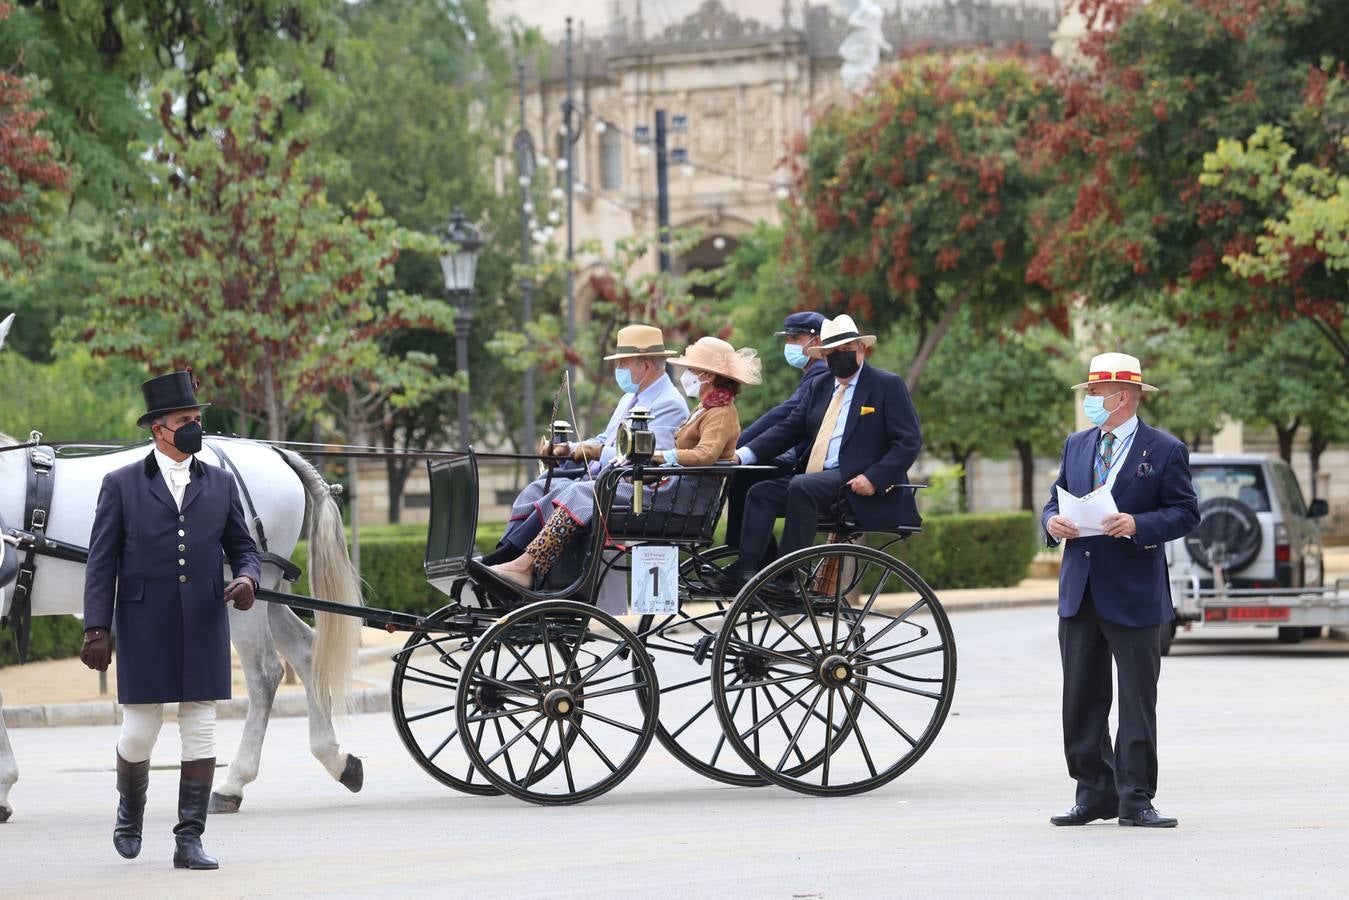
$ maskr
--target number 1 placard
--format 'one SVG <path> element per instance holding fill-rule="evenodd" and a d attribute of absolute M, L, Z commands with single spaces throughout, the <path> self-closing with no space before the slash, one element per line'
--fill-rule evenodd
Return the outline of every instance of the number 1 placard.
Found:
<path fill-rule="evenodd" d="M 679 554 L 677 546 L 644 544 L 633 547 L 631 553 L 631 613 L 638 615 L 672 614 L 678 611 L 678 576 Z"/>

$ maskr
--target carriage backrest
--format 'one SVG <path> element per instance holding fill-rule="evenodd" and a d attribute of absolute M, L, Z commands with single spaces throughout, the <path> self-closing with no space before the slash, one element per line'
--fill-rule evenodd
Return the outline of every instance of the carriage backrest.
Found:
<path fill-rule="evenodd" d="M 449 460 L 433 460 L 428 463 L 430 485 L 431 507 L 424 567 L 428 581 L 441 590 L 448 591 L 451 582 L 466 571 L 467 562 L 474 553 L 478 510 L 478 475 L 476 459 L 471 450 L 464 456 Z"/>
<path fill-rule="evenodd" d="M 736 469 L 729 463 L 718 462 L 712 466 L 678 470 L 682 472 L 669 490 L 657 492 L 642 515 L 632 515 L 630 510 L 612 510 L 607 523 L 610 539 L 617 542 L 652 541 L 668 541 L 701 545 L 710 545 L 725 502 L 729 477 Z"/>

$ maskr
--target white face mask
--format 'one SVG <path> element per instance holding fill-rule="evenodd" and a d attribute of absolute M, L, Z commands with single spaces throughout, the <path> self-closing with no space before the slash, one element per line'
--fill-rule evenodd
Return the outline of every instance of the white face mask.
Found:
<path fill-rule="evenodd" d="M 698 376 L 691 371 L 686 369 L 680 376 L 680 382 L 687 396 L 691 398 L 697 399 L 700 395 L 702 383 Z"/>

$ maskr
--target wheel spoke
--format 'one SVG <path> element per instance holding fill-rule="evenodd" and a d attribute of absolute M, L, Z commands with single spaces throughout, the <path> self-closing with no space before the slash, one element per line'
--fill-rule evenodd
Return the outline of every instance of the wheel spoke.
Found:
<path fill-rule="evenodd" d="M 452 711 L 456 708 L 455 704 L 451 704 L 430 711 L 419 713 L 415 715 L 406 717 L 406 721 L 410 723 Z"/>
<path fill-rule="evenodd" d="M 539 705 L 527 706 L 522 706 L 514 709 L 477 713 L 466 716 L 466 721 L 473 723 L 492 721 L 511 717 L 520 713 L 539 710 Z"/>
<path fill-rule="evenodd" d="M 809 600 L 809 593 L 799 568 L 793 568 L 793 576 L 797 583 L 798 588 L 803 599 L 812 627 L 821 646 L 825 643 L 823 635 L 813 608 L 813 604 Z M 832 643 L 828 649 L 833 650 Z"/>
<path fill-rule="evenodd" d="M 842 646 L 846 648 L 852 644 L 858 630 L 881 593 L 881 589 L 892 573 L 889 568 L 884 568 L 880 578 L 850 629 L 846 639 Z"/>
<path fill-rule="evenodd" d="M 575 781 L 569 755 L 569 746 L 571 742 L 567 737 L 564 724 L 560 723 L 558 728 L 561 745 L 561 752 L 566 779 L 569 793 L 576 794 Z M 569 720 L 566 724 L 570 724 Z"/>
<path fill-rule="evenodd" d="M 499 641 L 499 646 L 504 646 L 524 669 L 529 676 L 538 686 L 541 695 L 546 690 L 546 686 L 532 668 L 519 653 L 505 635 Z"/>
<path fill-rule="evenodd" d="M 433 761 L 458 734 L 458 729 L 454 728 L 447 736 L 435 749 L 432 753 L 428 755 L 428 761 Z"/>
<path fill-rule="evenodd" d="M 594 699 L 617 694 L 630 692 L 643 689 L 647 687 L 647 682 L 642 681 L 603 690 L 596 692 L 586 692 L 583 699 Z"/>
<path fill-rule="evenodd" d="M 629 725 L 600 714 L 588 709 L 578 708 L 577 715 L 596 719 L 601 722 L 634 734 L 641 735 L 641 730 Z"/>
<path fill-rule="evenodd" d="M 485 765 L 489 765 L 504 753 L 508 751 L 511 747 L 533 729 L 538 722 L 546 718 L 543 713 L 539 713 L 524 729 L 520 731 L 500 748 L 490 757 L 484 760 Z"/>
<path fill-rule="evenodd" d="M 768 615 L 773 620 L 785 631 L 789 632 L 792 638 L 797 641 L 806 652 L 811 655 L 812 663 L 815 655 L 815 650 L 806 644 L 796 633 L 794 628 L 788 626 L 784 620 L 763 601 L 756 599 L 760 606 Z M 765 634 L 767 630 L 767 623 L 765 623 Z"/>
<path fill-rule="evenodd" d="M 773 716 L 777 715 L 780 711 L 793 703 L 798 701 L 804 694 L 810 690 L 814 683 L 808 685 L 790 698 L 787 702 L 775 707 L 762 719 L 756 719 L 750 730 L 739 734 L 742 738 L 757 734 L 758 730 L 762 728 Z M 753 704 L 756 695 L 751 692 L 751 699 Z M 756 744 L 756 756 L 757 754 L 757 746 Z M 784 687 L 783 692 L 787 691 Z M 755 714 L 757 717 L 757 710 Z"/>
<path fill-rule="evenodd" d="M 892 656 L 879 659 L 873 659 L 869 657 L 858 660 L 855 654 L 849 660 L 859 665 L 881 667 L 888 664 L 938 652 L 942 652 L 946 649 L 943 644 L 906 652 Z"/>
<path fill-rule="evenodd" d="M 552 726 L 555 723 L 551 719 L 546 722 L 544 730 L 530 763 L 523 786 L 528 787 L 534 783 L 534 774 L 537 769 L 537 765 L 542 753 Z"/>
<path fill-rule="evenodd" d="M 508 774 L 512 782 L 516 782 L 517 779 L 511 759 L 508 753 L 505 758 L 505 762 Z M 499 719 L 493 721 L 493 725 L 498 736 L 499 741 L 503 744 L 505 743 L 505 736 Z"/>
<path fill-rule="evenodd" d="M 671 733 L 670 737 L 677 740 L 679 736 L 709 709 L 713 706 L 714 700 L 708 700 L 697 712 L 675 731 Z"/>
<path fill-rule="evenodd" d="M 616 773 L 618 769 L 585 730 L 577 720 L 572 723 L 577 733 L 590 747 L 612 773 Z"/>
<path fill-rule="evenodd" d="M 529 690 L 520 683 L 503 681 L 478 672 L 474 677 L 475 682 L 485 683 L 513 693 L 529 697 L 537 701 L 542 701 L 542 693 Z"/>
<path fill-rule="evenodd" d="M 729 692 L 730 690 L 740 691 L 757 688 L 765 688 L 771 685 L 779 685 L 784 683 L 813 677 L 814 673 L 808 671 L 799 674 L 782 677 L 751 682 L 742 682 L 737 686 L 727 686 L 726 690 Z"/>
<path fill-rule="evenodd" d="M 431 679 L 444 683 L 448 687 L 452 689 L 456 689 L 460 679 L 457 675 L 453 676 L 427 671 L 411 664 L 406 664 L 405 670 L 417 673 Z M 421 683 L 431 683 L 425 681 Z"/>
<path fill-rule="evenodd" d="M 737 636 L 729 635 L 729 643 L 746 652 L 745 655 L 750 655 L 762 653 L 795 665 L 812 668 L 816 660 L 797 657 L 756 644 L 748 643 Z"/>
<path fill-rule="evenodd" d="M 856 735 L 856 738 L 872 778 L 877 777 L 878 773 L 863 735 L 852 704 L 845 700 L 843 707 L 851 726 L 852 733 Z"/>
<path fill-rule="evenodd" d="M 834 751 L 832 740 L 835 693 L 834 688 L 828 688 L 828 698 L 826 712 L 826 731 L 825 740 L 822 752 L 824 756 L 822 768 L 822 786 L 828 787 L 830 762 Z"/>
<path fill-rule="evenodd" d="M 667 686 L 662 686 L 658 692 L 662 695 L 698 684 L 711 682 L 711 674 L 705 676 L 701 676 L 678 684 Z"/>
<path fill-rule="evenodd" d="M 710 760 L 710 764 L 715 767 L 718 758 L 727 740 L 727 731 L 723 729 L 719 737 Z M 729 718 L 732 727 L 734 727 L 735 717 L 741 704 L 744 700 L 745 694 L 740 692 L 732 706 Z"/>
<path fill-rule="evenodd" d="M 810 715 L 818 704 L 821 697 L 826 689 L 820 688 L 808 708 L 807 715 L 803 717 L 778 763 L 775 767 L 775 771 L 781 772 L 792 750 L 795 749 L 805 728 L 809 721 Z M 823 752 L 828 753 L 829 744 L 827 740 Z"/>
<path fill-rule="evenodd" d="M 855 673 L 854 677 L 863 682 L 923 697 L 940 702 L 943 698 L 942 694 L 912 688 L 905 685 L 895 684 Z"/>
<path fill-rule="evenodd" d="M 893 619 L 876 634 L 866 640 L 863 644 L 858 647 L 856 652 L 861 652 L 878 640 L 899 624 L 904 623 L 911 614 L 930 602 L 925 598 L 921 598 L 897 617 Z"/>
<path fill-rule="evenodd" d="M 574 686 L 574 690 L 578 691 L 582 688 L 601 670 L 622 652 L 627 645 L 625 641 L 615 641 L 615 647 L 599 662 L 591 666 L 589 672 Z"/>
<path fill-rule="evenodd" d="M 850 684 L 848 687 L 869 707 L 907 741 L 915 748 L 918 742 L 912 738 L 906 731 L 887 714 L 876 705 L 865 693 L 858 690 Z"/>

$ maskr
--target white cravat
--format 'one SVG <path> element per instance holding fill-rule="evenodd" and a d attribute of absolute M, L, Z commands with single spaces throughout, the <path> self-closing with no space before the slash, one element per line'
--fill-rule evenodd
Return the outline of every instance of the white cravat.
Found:
<path fill-rule="evenodd" d="M 186 487 L 191 479 L 190 466 L 191 456 L 181 462 L 176 462 L 158 450 L 155 450 L 157 461 L 173 499 L 180 510 Z"/>

